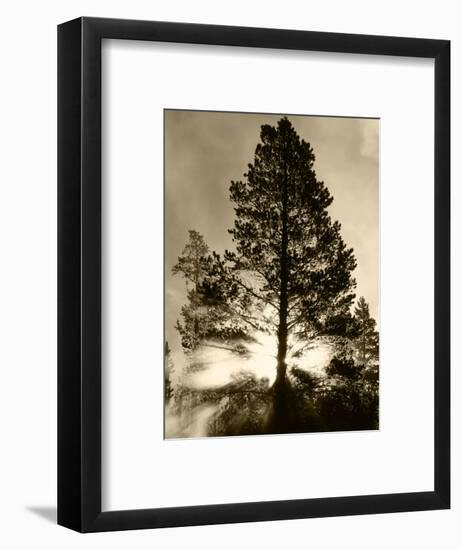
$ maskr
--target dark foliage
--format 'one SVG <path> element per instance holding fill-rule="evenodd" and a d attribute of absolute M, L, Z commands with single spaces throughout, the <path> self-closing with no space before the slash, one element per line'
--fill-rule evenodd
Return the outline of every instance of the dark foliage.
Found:
<path fill-rule="evenodd" d="M 343 378 L 350 381 L 355 381 L 359 380 L 362 375 L 362 368 L 354 363 L 353 359 L 345 358 L 340 358 L 335 356 L 331 360 L 329 364 L 326 368 L 326 374 L 331 377 L 338 377 Z"/>

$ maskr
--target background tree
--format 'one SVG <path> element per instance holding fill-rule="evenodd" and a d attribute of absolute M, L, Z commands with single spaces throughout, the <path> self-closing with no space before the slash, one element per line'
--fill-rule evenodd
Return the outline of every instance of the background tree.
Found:
<path fill-rule="evenodd" d="M 379 337 L 374 319 L 370 317 L 368 304 L 362 296 L 356 304 L 353 321 L 348 336 L 337 338 L 334 345 L 335 353 L 325 370 L 326 377 L 315 387 L 314 398 L 315 403 L 326 429 L 331 430 L 343 430 L 377 429 L 379 425 L 379 381 L 378 370 L 379 348 Z"/>
<path fill-rule="evenodd" d="M 369 310 L 369 306 L 363 297 L 360 297 L 355 308 L 354 315 L 357 328 L 357 336 L 355 340 L 356 356 L 357 362 L 368 368 L 378 362 L 379 354 L 379 334 L 376 329 L 376 321 L 370 315 Z"/>
<path fill-rule="evenodd" d="M 217 257 L 216 252 L 209 256 L 209 248 L 201 234 L 194 230 L 189 230 L 189 240 L 177 262 L 172 269 L 173 274 L 179 274 L 185 279 L 188 302 L 181 307 L 181 320 L 177 320 L 176 327 L 181 336 L 181 342 L 184 349 L 189 352 L 193 351 L 210 339 L 223 340 L 228 346 L 231 341 L 252 339 L 247 330 L 248 322 L 252 325 L 251 329 L 263 329 L 262 325 L 258 325 L 256 317 L 252 319 L 248 311 L 250 305 L 240 291 L 233 292 L 231 286 L 227 285 L 226 289 L 220 287 L 222 281 L 219 277 L 218 285 L 212 294 L 207 290 L 213 279 L 213 266 Z M 235 352 L 241 353 L 241 348 L 235 345 Z M 232 352 L 234 348 L 226 348 Z"/>
<path fill-rule="evenodd" d="M 167 342 L 165 342 L 164 367 L 164 390 L 165 402 L 168 403 L 174 395 L 174 391 L 171 379 L 171 375 L 174 370 L 174 367 L 171 355 L 171 351 Z"/>
<path fill-rule="evenodd" d="M 206 317 L 201 310 L 201 299 L 199 291 L 199 286 L 204 277 L 203 264 L 203 258 L 208 255 L 209 249 L 202 235 L 197 231 L 193 230 L 189 230 L 189 239 L 172 270 L 173 274 L 180 274 L 185 280 L 187 293 L 188 303 L 181 308 L 182 324 L 178 319 L 176 327 L 182 338 L 182 344 L 185 349 L 194 350 L 201 340 L 201 328 L 206 321 Z"/>

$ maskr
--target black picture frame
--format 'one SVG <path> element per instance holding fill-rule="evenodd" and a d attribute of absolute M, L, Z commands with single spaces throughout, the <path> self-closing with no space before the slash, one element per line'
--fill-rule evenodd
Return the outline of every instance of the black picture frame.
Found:
<path fill-rule="evenodd" d="M 440 40 L 191 24 L 91 18 L 81 17 L 58 26 L 58 338 L 58 523 L 74 530 L 88 532 L 275 520 L 444 509 L 450 505 L 450 41 Z M 422 492 L 227 504 L 152 509 L 101 511 L 101 42 L 103 38 L 231 46 L 431 58 L 435 61 L 434 206 L 435 241 L 434 388 L 434 491 Z"/>

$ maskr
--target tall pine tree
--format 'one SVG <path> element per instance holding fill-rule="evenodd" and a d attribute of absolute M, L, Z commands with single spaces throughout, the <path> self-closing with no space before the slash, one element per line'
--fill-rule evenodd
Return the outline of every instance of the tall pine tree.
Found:
<path fill-rule="evenodd" d="M 253 161 L 242 181 L 231 181 L 230 198 L 234 204 L 235 216 L 234 228 L 230 230 L 235 246 L 235 251 L 226 251 L 222 258 L 216 253 L 207 258 L 206 276 L 201 285 L 202 294 L 208 302 L 223 305 L 236 311 L 240 324 L 251 330 L 255 328 L 275 332 L 277 339 L 277 371 L 274 387 L 283 391 L 287 384 L 287 356 L 289 335 L 308 344 L 321 335 L 334 335 L 345 331 L 351 317 L 350 310 L 354 296 L 355 281 L 351 274 L 357 265 L 352 250 L 345 245 L 340 233 L 340 223 L 332 221 L 328 211 L 333 199 L 323 182 L 318 180 L 314 168 L 315 156 L 311 145 L 299 137 L 289 120 L 285 117 L 278 122 L 277 126 L 263 125 Z"/>

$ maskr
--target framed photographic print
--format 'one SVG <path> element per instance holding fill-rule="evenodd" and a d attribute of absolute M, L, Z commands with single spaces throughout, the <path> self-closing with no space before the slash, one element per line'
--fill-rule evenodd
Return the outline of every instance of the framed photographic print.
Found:
<path fill-rule="evenodd" d="M 58 196 L 59 200 L 58 423 L 58 524 L 83 532 L 441 509 L 450 507 L 450 254 L 450 41 L 174 23 L 82 18 L 58 26 Z"/>

